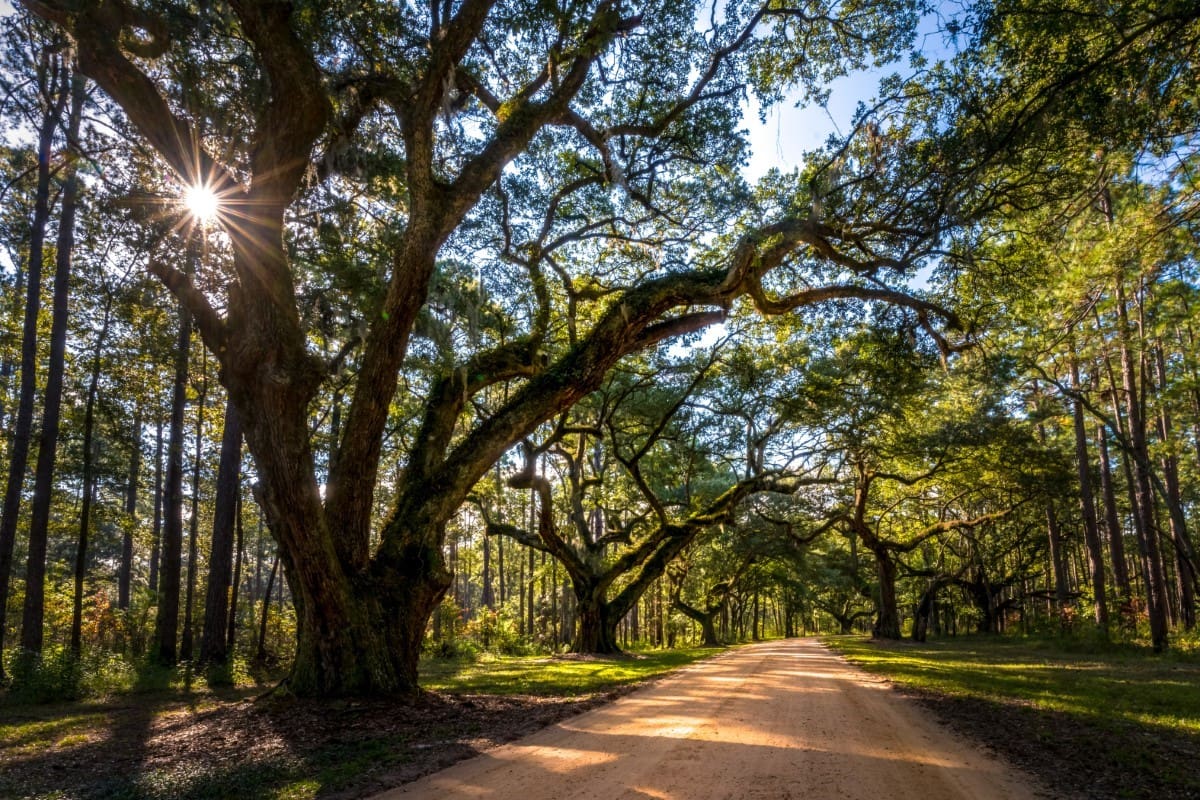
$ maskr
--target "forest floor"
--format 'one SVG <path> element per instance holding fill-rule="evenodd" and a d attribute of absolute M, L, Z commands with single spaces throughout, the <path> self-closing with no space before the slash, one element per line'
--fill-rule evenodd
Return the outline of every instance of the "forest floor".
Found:
<path fill-rule="evenodd" d="M 1053 639 L 1039 640 L 970 636 L 946 638 L 927 643 L 875 642 L 859 637 L 831 637 L 825 641 L 860 667 L 889 679 L 900 693 L 914 699 L 951 728 L 982 743 L 1012 763 L 1037 776 L 1059 798 L 1086 798 L 1090 800 L 1196 800 L 1200 793 L 1200 656 L 1182 651 L 1155 656 L 1145 648 Z"/>
<path fill-rule="evenodd" d="M 411 701 L 322 702 L 260 696 L 264 688 L 210 689 L 198 682 L 179 689 L 117 695 L 105 700 L 44 704 L 0 703 L 0 798 L 35 798 L 42 800 L 198 800 L 210 798 L 351 798 L 367 796 L 414 779 L 618 697 L 640 683 L 715 652 L 697 649 L 608 658 L 484 658 L 475 662 L 431 661 L 423 665 L 426 685 L 434 689 Z"/>
<path fill-rule="evenodd" d="M 859 666 L 850 667 L 811 640 L 774 641 L 727 651 L 694 665 L 713 651 L 660 651 L 624 658 L 534 657 L 422 664 L 427 693 L 413 701 L 320 702 L 258 697 L 264 688 L 210 689 L 200 683 L 75 703 L 19 704 L 0 696 L 0 797 L 75 800 L 364 797 L 401 785 L 404 797 L 454 797 L 485 785 L 519 800 L 575 795 L 580 785 L 616 796 L 705 798 L 880 797 L 1022 797 L 1037 792 L 1002 762 L 979 755 L 975 742 L 1040 779 L 1051 798 L 1200 798 L 1200 658 L 1185 653 L 1153 658 L 1133 647 L 1074 653 L 1061 644 L 963 637 L 919 645 L 837 637 L 830 642 Z M 629 697 L 609 703 L 648 679 L 688 664 L 687 668 Z M 497 774 L 518 773 L 515 755 L 534 756 L 517 783 L 502 784 Z M 937 725 L 910 700 L 933 711 L 947 726 Z M 429 774 L 468 758 L 447 772 Z"/>
<path fill-rule="evenodd" d="M 792 798 L 859 800 L 1023 800 L 1045 796 L 1022 774 L 944 727 L 910 701 L 890 691 L 887 682 L 859 670 L 812 639 L 786 639 L 745 646 L 691 666 L 651 686 L 380 796 L 377 800 L 452 800 L 483 797 L 499 800 L 654 798 L 677 800 L 785 800 Z"/>

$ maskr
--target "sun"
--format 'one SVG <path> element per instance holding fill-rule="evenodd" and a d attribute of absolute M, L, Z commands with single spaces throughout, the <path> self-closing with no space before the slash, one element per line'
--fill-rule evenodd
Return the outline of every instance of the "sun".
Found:
<path fill-rule="evenodd" d="M 198 221 L 205 224 L 215 221 L 220 213 L 220 200 L 216 193 L 207 185 L 195 185 L 186 189 L 183 196 L 183 205 L 192 216 Z"/>

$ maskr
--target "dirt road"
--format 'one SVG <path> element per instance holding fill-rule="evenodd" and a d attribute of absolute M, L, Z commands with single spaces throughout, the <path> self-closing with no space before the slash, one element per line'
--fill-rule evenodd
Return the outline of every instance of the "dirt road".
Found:
<path fill-rule="evenodd" d="M 663 800 L 763 800 L 840 798 L 870 800 L 1014 800 L 1037 797 L 1028 780 L 956 738 L 879 681 L 851 667 L 810 638 L 766 643 L 738 649 L 691 667 L 643 690 L 380 796 L 376 800 L 474 798 L 501 800 L 608 800 L 644 798 Z"/>

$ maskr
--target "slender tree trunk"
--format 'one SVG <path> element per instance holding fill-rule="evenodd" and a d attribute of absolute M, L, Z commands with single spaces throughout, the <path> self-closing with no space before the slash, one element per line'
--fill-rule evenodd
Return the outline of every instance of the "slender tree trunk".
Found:
<path fill-rule="evenodd" d="M 206 595 L 203 633 L 200 652 L 200 661 L 222 664 L 228 660 L 229 594 L 233 581 L 232 573 L 236 515 L 238 505 L 241 453 L 241 430 L 236 410 L 231 401 L 227 401 L 224 419 L 224 428 L 218 473 Z"/>
<path fill-rule="evenodd" d="M 1116 502 L 1105 428 L 1101 425 L 1097 431 L 1097 441 L 1099 454 L 1101 489 L 1105 513 L 1105 522 L 1109 537 L 1109 547 L 1114 579 L 1117 588 L 1119 605 L 1123 610 L 1130 605 L 1132 594 L 1124 545 L 1124 533 L 1119 520 L 1119 514 Z"/>
<path fill-rule="evenodd" d="M 41 304 L 41 277 L 44 258 L 45 235 L 50 215 L 50 164 L 54 135 L 66 101 L 66 93 L 63 89 L 66 72 L 59 58 L 51 56 L 48 49 L 42 52 L 37 72 L 38 85 L 42 95 L 51 101 L 41 123 L 38 138 L 38 163 L 34 210 L 30 233 L 21 357 L 21 375 L 17 414 L 10 452 L 3 509 L 0 515 L 0 679 L 5 676 L 3 661 L 5 625 L 8 614 L 8 599 L 17 526 L 31 440 L 38 360 L 38 320 Z"/>
<path fill-rule="evenodd" d="M 226 645 L 228 654 L 232 655 L 235 649 L 237 624 L 237 613 L 242 576 L 245 549 L 244 544 L 243 505 L 239 482 L 239 489 L 235 510 L 236 518 L 235 522 L 236 540 L 235 557 L 229 607 Z"/>
<path fill-rule="evenodd" d="M 1179 478 L 1178 459 L 1174 453 L 1168 449 L 1161 462 L 1164 491 L 1163 499 L 1167 507 L 1176 562 L 1180 617 L 1186 630 L 1193 630 L 1196 624 L 1195 595 L 1197 577 L 1195 557 L 1184 512 Z M 1164 402 L 1157 419 L 1160 439 L 1169 449 L 1173 436 L 1173 421 L 1169 410 Z M 1166 385 L 1167 379 L 1165 359 L 1162 346 L 1159 342 L 1154 349 L 1156 371 L 1160 392 Z"/>
<path fill-rule="evenodd" d="M 141 407 L 135 410 L 133 426 L 133 436 L 127 481 L 125 501 L 125 509 L 126 518 L 123 530 L 121 558 L 118 581 L 118 609 L 129 610 L 131 592 L 134 532 L 137 522 L 137 504 L 142 451 L 141 446 L 142 428 Z"/>
<path fill-rule="evenodd" d="M 180 659 L 184 661 L 192 661 L 194 646 L 194 600 L 198 569 L 199 499 L 201 482 L 200 477 L 203 454 L 203 430 L 208 390 L 208 355 L 206 349 L 202 354 L 201 384 L 198 393 L 190 501 L 187 570 L 184 605 L 184 621 L 180 649 Z"/>
<path fill-rule="evenodd" d="M 1123 286 L 1118 279 L 1117 288 L 1118 323 L 1123 391 L 1125 398 L 1128 434 L 1133 464 L 1138 517 L 1140 521 L 1139 551 L 1144 565 L 1143 569 L 1147 586 L 1148 610 L 1153 650 L 1159 653 L 1168 646 L 1167 603 L 1165 580 L 1160 547 L 1153 518 L 1154 498 L 1149 469 L 1150 465 L 1143 411 L 1133 353 L 1129 341 L 1129 323 Z"/>
<path fill-rule="evenodd" d="M 84 584 L 86 574 L 89 540 L 90 516 L 94 492 L 94 447 L 93 443 L 95 411 L 101 364 L 101 355 L 107 339 L 109 329 L 111 306 L 106 304 L 102 325 L 97 340 L 86 399 L 84 423 L 82 475 L 83 483 L 78 537 L 75 557 L 73 607 L 70 640 L 71 651 L 77 658 L 81 651 L 82 615 Z"/>
<path fill-rule="evenodd" d="M 1090 463 L 1084 414 L 1082 403 L 1077 399 L 1072 402 L 1073 423 L 1075 438 L 1078 482 L 1090 581 L 1093 595 L 1094 618 L 1097 625 L 1107 632 L 1108 616 L 1103 557 L 1103 548 L 1101 543 L 1091 479 Z M 1077 363 L 1072 359 L 1071 366 L 1072 387 L 1079 392 L 1079 372 Z"/>
<path fill-rule="evenodd" d="M 536 551 L 531 547 L 528 552 L 528 596 L 529 600 L 527 612 L 528 613 L 527 626 L 528 633 L 531 637 L 535 635 L 535 622 L 536 560 Z M 530 525 L 529 530 L 537 530 L 536 490 L 530 489 Z"/>
<path fill-rule="evenodd" d="M 503 538 L 498 538 L 496 542 L 497 554 L 497 568 L 499 599 L 500 606 L 503 607 L 507 599 L 507 591 L 505 573 L 504 544 Z"/>
<path fill-rule="evenodd" d="M 152 544 L 148 580 L 148 588 L 152 596 L 157 598 L 159 590 L 159 573 L 161 554 L 161 544 L 163 524 L 164 499 L 163 488 L 163 423 L 160 418 L 156 424 L 155 450 L 154 461 L 154 513 L 152 525 Z"/>
<path fill-rule="evenodd" d="M 255 660 L 260 663 L 264 663 L 269 659 L 265 644 L 272 588 L 274 584 L 280 561 L 278 552 L 273 559 L 266 583 L 265 591 L 263 595 Z"/>
<path fill-rule="evenodd" d="M 40 653 L 43 647 L 46 556 L 64 378 L 70 287 L 76 216 L 80 186 L 76 169 L 69 165 L 62 196 L 60 220 L 56 244 L 56 266 L 53 292 L 49 357 L 33 497 L 31 507 L 21 645 L 26 652 Z M 81 117 L 86 94 L 86 83 L 82 74 L 73 71 L 71 78 L 71 103 L 67 132 L 68 146 L 76 152 Z"/>
<path fill-rule="evenodd" d="M 495 600 L 492 587 L 491 550 L 491 538 L 485 535 L 482 546 L 482 556 L 481 595 L 480 599 L 481 607 L 490 611 L 495 607 Z"/>
<path fill-rule="evenodd" d="M 182 560 L 182 515 L 184 423 L 191 331 L 191 316 L 180 306 L 180 324 L 177 344 L 168 441 L 166 473 L 163 500 L 163 519 L 161 543 L 161 560 L 155 633 L 155 653 L 161 663 L 175 664 L 178 657 L 177 647 Z"/>

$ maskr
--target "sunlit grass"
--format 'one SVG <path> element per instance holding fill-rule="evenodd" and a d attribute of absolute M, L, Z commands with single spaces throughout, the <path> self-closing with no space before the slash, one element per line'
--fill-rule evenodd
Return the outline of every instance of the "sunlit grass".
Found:
<path fill-rule="evenodd" d="M 1082 652 L 1047 641 L 994 638 L 961 637 L 923 644 L 901 643 L 882 644 L 855 637 L 830 637 L 826 642 L 866 670 L 884 675 L 902 686 L 954 696 L 975 697 L 1001 703 L 1029 704 L 1039 709 L 1061 712 L 1102 724 L 1118 722 L 1200 733 L 1200 657 L 1192 653 L 1177 653 L 1163 658 L 1136 647 L 1095 645 Z"/>
<path fill-rule="evenodd" d="M 135 708 L 145 712 L 140 722 L 146 729 L 170 727 L 192 714 L 219 709 L 224 704 L 262 690 L 235 670 L 235 687 L 211 688 L 204 674 L 186 669 L 145 668 L 108 670 L 103 694 L 82 702 L 58 703 L 19 702 L 13 695 L 0 702 L 0 797 L 31 796 L 48 800 L 53 794 L 33 795 L 5 770 L 55 752 L 69 751 L 87 755 L 87 747 L 112 735 L 117 714 Z M 98 770 L 88 795 L 96 800 L 219 800 L 233 796 L 308 800 L 362 784 L 363 775 L 425 755 L 405 750 L 405 734 L 369 733 L 342 741 L 332 741 L 302 753 L 273 752 L 219 765 L 165 764 L 127 772 Z M 514 657 L 485 654 L 470 662 L 428 658 L 420 663 L 423 687 L 450 694 L 525 694 L 548 698 L 578 698 L 598 695 L 666 673 L 722 651 L 698 648 L 686 650 L 656 651 L 609 657 L 543 656 Z"/>
<path fill-rule="evenodd" d="M 576 697 L 610 690 L 654 677 L 720 652 L 713 648 L 691 648 L 682 650 L 653 651 L 615 656 L 576 657 L 572 656 L 534 656 L 512 657 L 486 654 L 472 662 L 432 659 L 422 661 L 420 669 L 422 687 L 430 690 L 456 693 L 505 694 Z"/>
<path fill-rule="evenodd" d="M 105 715 L 98 713 L 80 713 L 46 718 L 33 718 L 8 715 L 0 725 L 0 748 L 13 755 L 19 755 L 29 749 L 37 750 L 49 746 L 65 747 L 73 742 L 86 741 L 91 738 L 89 733 L 105 722 Z"/>

